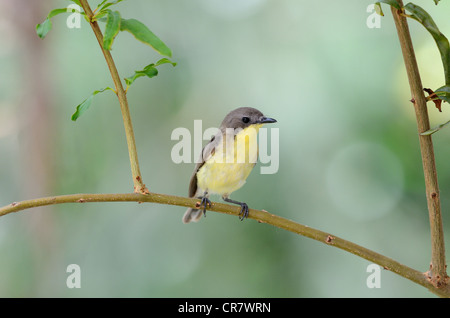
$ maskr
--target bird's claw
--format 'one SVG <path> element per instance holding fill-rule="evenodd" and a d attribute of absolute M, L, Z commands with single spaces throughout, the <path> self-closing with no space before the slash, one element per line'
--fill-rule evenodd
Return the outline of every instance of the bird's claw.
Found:
<path fill-rule="evenodd" d="M 245 218 L 248 218 L 249 212 L 249 208 L 247 204 L 245 203 L 241 203 L 241 210 L 239 214 L 239 218 L 242 222 Z"/>
<path fill-rule="evenodd" d="M 201 198 L 200 208 L 202 205 L 203 207 L 203 213 L 206 218 L 206 210 L 207 206 L 211 207 L 212 206 L 212 202 L 205 196 Z"/>

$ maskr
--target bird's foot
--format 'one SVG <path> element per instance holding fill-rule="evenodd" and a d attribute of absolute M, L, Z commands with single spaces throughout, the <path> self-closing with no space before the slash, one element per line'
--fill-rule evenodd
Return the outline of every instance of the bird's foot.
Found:
<path fill-rule="evenodd" d="M 246 203 L 242 203 L 240 204 L 241 206 L 241 210 L 239 214 L 239 218 L 242 222 L 245 218 L 248 218 L 249 212 L 249 208 L 247 204 Z"/>
<path fill-rule="evenodd" d="M 241 206 L 241 209 L 239 214 L 239 218 L 242 222 L 245 218 L 248 218 L 249 212 L 249 208 L 247 204 L 243 202 L 236 201 L 228 198 L 229 197 L 222 196 L 223 200 L 230 203 L 236 204 Z"/>
<path fill-rule="evenodd" d="M 199 206 L 199 208 L 203 206 L 203 213 L 206 218 L 206 212 L 207 206 L 211 207 L 212 206 L 212 202 L 207 198 L 209 197 L 204 196 L 202 197 L 201 198 L 201 202 Z"/>

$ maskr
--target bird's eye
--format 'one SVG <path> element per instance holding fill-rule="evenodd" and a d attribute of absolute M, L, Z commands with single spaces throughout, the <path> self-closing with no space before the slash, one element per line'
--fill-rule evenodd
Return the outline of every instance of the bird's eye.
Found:
<path fill-rule="evenodd" d="M 243 117 L 242 120 L 244 123 L 248 123 L 250 120 L 250 118 L 248 117 Z"/>

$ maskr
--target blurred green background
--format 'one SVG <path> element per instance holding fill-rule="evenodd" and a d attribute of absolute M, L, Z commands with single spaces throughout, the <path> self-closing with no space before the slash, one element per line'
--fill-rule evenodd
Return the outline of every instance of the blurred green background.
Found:
<path fill-rule="evenodd" d="M 430 259 L 430 235 L 416 125 L 399 44 L 389 8 L 383 4 L 384 14 L 379 28 L 369 28 L 366 22 L 373 12 L 366 12 L 372 1 L 228 0 L 127 0 L 116 6 L 124 18 L 140 19 L 172 49 L 176 67 L 160 65 L 158 77 L 137 79 L 128 93 L 143 178 L 150 191 L 185 196 L 194 164 L 173 164 L 171 132 L 179 126 L 193 130 L 193 120 L 203 119 L 203 128 L 216 127 L 229 111 L 239 106 L 252 106 L 277 119 L 280 138 L 279 169 L 276 174 L 260 174 L 258 165 L 243 188 L 233 194 L 234 199 L 336 235 L 383 254 L 421 271 L 428 270 Z M 0 297 L 434 297 L 426 289 L 385 270 L 381 271 L 381 287 L 371 289 L 366 286 L 368 261 L 329 246 L 268 225 L 211 212 L 197 224 L 184 225 L 181 221 L 185 208 L 152 204 L 116 203 L 69 204 L 29 210 L 0 217 Z M 34 26 L 44 20 L 50 9 L 68 6 L 68 1 L 2 0 L 0 10 L 0 205 L 53 194 L 132 192 L 132 182 L 123 125 L 117 98 L 109 91 L 95 97 L 92 107 L 76 122 L 69 120 L 77 105 L 97 89 L 113 85 L 105 62 L 90 27 L 83 19 L 80 30 L 66 27 L 66 14 L 53 18 L 53 28 L 43 41 L 36 36 Z M 414 20 L 409 21 L 424 86 L 435 89 L 445 83 L 440 58 L 432 37 Z M 112 52 L 122 78 L 161 58 L 152 49 L 123 32 L 115 40 Z M 444 129 L 434 136 L 446 238 L 450 237 L 449 217 L 450 168 L 448 164 L 450 130 Z M 450 35 L 449 2 L 415 1 L 433 16 L 443 33 Z M 81 269 L 81 289 L 71 289 L 66 286 L 68 264 L 78 264 Z M 432 127 L 450 119 L 448 103 L 440 113 L 429 103 Z M 101 1 L 90 1 L 93 8 Z"/>

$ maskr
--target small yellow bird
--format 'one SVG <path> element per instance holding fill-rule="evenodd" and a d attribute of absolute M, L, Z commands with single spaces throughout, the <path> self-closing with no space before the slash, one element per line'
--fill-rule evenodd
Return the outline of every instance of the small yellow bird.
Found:
<path fill-rule="evenodd" d="M 209 199 L 209 194 L 217 194 L 221 195 L 224 201 L 240 205 L 241 209 L 239 216 L 241 221 L 248 217 L 248 204 L 232 200 L 229 197 L 231 193 L 242 187 L 257 161 L 258 153 L 258 149 L 257 134 L 260 127 L 264 124 L 277 122 L 275 119 L 266 117 L 257 109 L 249 107 L 241 107 L 230 112 L 224 119 L 221 124 L 219 132 L 211 138 L 210 142 L 203 148 L 200 159 L 195 168 L 189 184 L 189 197 L 196 197 L 202 200 L 199 209 L 188 208 L 182 219 L 185 224 L 193 221 L 197 222 L 201 216 L 201 211 L 206 217 L 206 209 L 207 205 L 211 206 L 211 202 Z"/>

